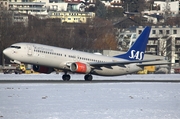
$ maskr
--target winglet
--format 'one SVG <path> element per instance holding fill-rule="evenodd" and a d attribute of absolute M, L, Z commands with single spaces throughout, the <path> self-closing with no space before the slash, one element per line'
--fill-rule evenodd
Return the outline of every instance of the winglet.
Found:
<path fill-rule="evenodd" d="M 125 54 L 123 54 L 115 56 L 113 57 L 121 58 L 129 60 L 143 60 L 144 56 L 144 55 L 148 41 L 149 36 L 151 29 L 151 27 L 147 26 L 146 26 L 142 33 L 141 33 L 135 42 Z"/>

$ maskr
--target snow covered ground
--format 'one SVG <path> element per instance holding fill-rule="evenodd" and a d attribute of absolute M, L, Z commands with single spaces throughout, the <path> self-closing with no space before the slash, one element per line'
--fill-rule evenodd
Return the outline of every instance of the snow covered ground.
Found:
<path fill-rule="evenodd" d="M 0 83 L 0 119 L 67 119 L 180 119 L 180 83 L 143 83 L 137 82 L 139 83 L 74 83 L 30 83 Z M 59 80 L 61 77 L 61 75 L 49 74 L 51 75 L 8 75 L 0 74 L 0 80 L 8 79 L 11 80 L 16 79 L 25 80 L 34 79 Z M 158 80 L 167 79 L 176 79 L 180 78 L 180 75 L 125 75 L 127 76 L 115 77 L 109 77 L 106 79 L 115 79 L 119 80 L 122 79 L 126 80 L 131 79 L 140 79 L 144 80 L 149 79 L 160 79 Z M 72 76 L 72 80 L 77 80 L 83 78 L 83 75 L 75 75 Z M 102 80 L 106 77 L 99 77 L 95 76 L 94 79 Z"/>
<path fill-rule="evenodd" d="M 117 76 L 111 77 L 113 76 L 107 77 L 103 76 L 99 76 L 93 75 L 93 80 L 180 80 L 180 74 L 150 74 L 146 75 L 129 75 Z M 0 74 L 0 80 L 62 80 L 62 75 L 63 75 L 62 73 L 58 74 L 53 74 L 55 73 L 49 74 L 19 74 L 21 75 L 17 74 L 5 74 L 5 75 L 1 73 Z M 82 74 L 70 74 L 71 76 L 71 80 L 84 80 L 84 75 Z"/>

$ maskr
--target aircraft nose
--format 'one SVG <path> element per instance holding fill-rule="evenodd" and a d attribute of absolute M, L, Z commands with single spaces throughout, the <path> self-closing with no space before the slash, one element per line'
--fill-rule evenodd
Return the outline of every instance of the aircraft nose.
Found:
<path fill-rule="evenodd" d="M 3 52 L 4 55 L 8 54 L 7 53 L 7 49 L 4 49 Z"/>
<path fill-rule="evenodd" d="M 7 48 L 3 50 L 3 54 L 7 56 L 8 56 L 9 53 L 10 55 L 9 49 Z"/>

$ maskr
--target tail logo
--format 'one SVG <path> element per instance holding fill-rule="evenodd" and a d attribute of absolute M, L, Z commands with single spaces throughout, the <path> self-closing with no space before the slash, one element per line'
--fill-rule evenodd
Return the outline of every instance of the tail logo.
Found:
<path fill-rule="evenodd" d="M 143 58 L 144 52 L 137 51 L 133 50 L 131 50 L 131 55 L 128 57 L 131 59 L 142 60 Z"/>

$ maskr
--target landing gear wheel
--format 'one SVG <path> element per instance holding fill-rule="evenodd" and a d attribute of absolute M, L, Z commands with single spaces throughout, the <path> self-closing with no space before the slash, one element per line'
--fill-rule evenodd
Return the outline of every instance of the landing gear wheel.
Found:
<path fill-rule="evenodd" d="M 62 76 L 63 81 L 69 81 L 71 77 L 69 76 L 71 75 L 66 74 Z"/>
<path fill-rule="evenodd" d="M 85 81 L 92 81 L 93 78 L 92 75 L 89 74 L 84 76 Z"/>

